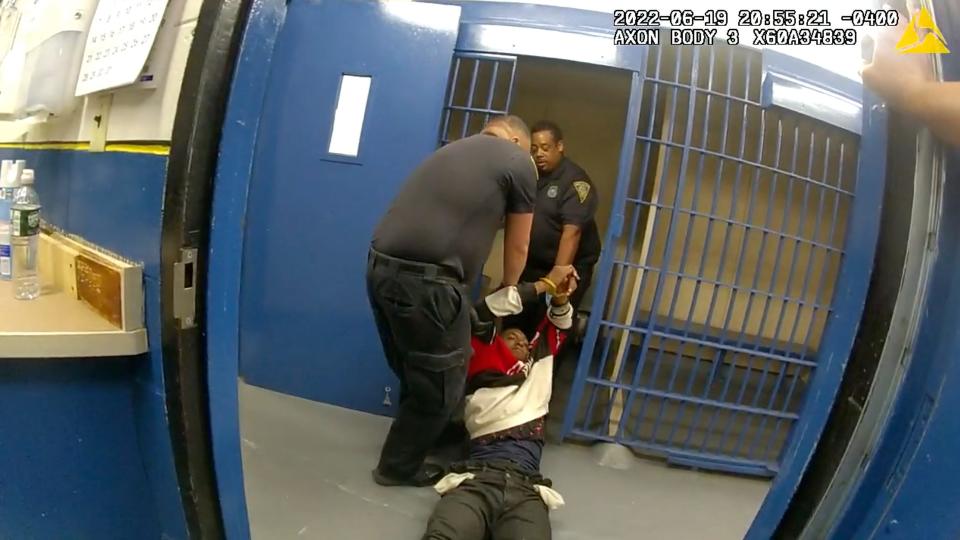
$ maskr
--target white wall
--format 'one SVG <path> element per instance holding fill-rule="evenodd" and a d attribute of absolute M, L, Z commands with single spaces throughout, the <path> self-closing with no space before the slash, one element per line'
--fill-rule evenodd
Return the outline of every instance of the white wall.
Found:
<path fill-rule="evenodd" d="M 153 89 L 124 88 L 81 98 L 71 114 L 42 123 L 33 125 L 24 133 L 24 125 L 0 121 L 0 142 L 89 142 L 96 125 L 94 118 L 103 113 L 101 103 L 107 94 L 112 95 L 108 118 L 106 137 L 108 142 L 136 141 L 170 142 L 183 74 L 202 0 L 170 0 L 164 18 L 164 23 L 156 39 L 156 45 L 165 40 L 171 40 L 173 44 L 167 72 L 162 75 L 157 88 Z"/>

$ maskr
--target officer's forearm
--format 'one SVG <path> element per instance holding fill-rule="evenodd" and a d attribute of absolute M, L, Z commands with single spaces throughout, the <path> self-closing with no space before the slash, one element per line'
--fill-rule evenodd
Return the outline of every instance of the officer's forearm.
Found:
<path fill-rule="evenodd" d="M 948 144 L 960 146 L 960 82 L 926 82 L 915 86 L 902 106 L 907 112 L 915 116 L 926 124 L 930 131 L 942 138 Z"/>
<path fill-rule="evenodd" d="M 579 245 L 581 234 L 581 227 L 574 225 L 564 225 L 555 260 L 555 265 L 560 266 L 564 266 L 573 264 Z"/>
<path fill-rule="evenodd" d="M 516 243 L 512 244 L 504 244 L 503 285 L 516 285 L 518 282 L 523 269 L 526 263 L 528 246 L 524 244 Z"/>

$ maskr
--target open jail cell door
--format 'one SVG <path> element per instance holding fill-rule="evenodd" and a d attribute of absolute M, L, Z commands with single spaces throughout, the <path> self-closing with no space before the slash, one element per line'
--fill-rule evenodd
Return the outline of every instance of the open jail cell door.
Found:
<path fill-rule="evenodd" d="M 614 442 L 666 457 L 670 463 L 764 476 L 776 475 L 780 453 L 797 418 L 808 381 L 817 366 L 821 339 L 831 311 L 834 287 L 844 256 L 846 232 L 857 179 L 858 136 L 809 117 L 761 104 L 761 53 L 736 47 L 660 47 L 649 48 L 632 172 L 622 205 L 623 223 L 611 227 L 597 279 L 597 300 L 565 418 L 564 435 Z M 833 320 L 830 324 L 857 324 L 852 320 Z"/>

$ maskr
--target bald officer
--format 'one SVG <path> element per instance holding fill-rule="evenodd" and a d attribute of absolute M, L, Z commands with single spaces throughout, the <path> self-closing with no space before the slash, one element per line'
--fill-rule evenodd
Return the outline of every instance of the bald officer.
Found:
<path fill-rule="evenodd" d="M 532 139 L 531 152 L 539 172 L 536 201 L 536 210 L 531 234 L 529 258 L 520 281 L 530 281 L 547 274 L 554 266 L 574 265 L 579 277 L 578 290 L 569 298 L 573 308 L 578 308 L 592 280 L 593 269 L 600 256 L 601 242 L 595 218 L 598 204 L 597 192 L 585 170 L 566 156 L 563 135 L 559 126 L 551 121 L 540 121 L 531 129 Z M 523 330 L 529 336 L 535 333 L 537 324 L 546 314 L 546 303 L 542 299 L 533 305 L 525 305 L 522 314 L 503 323 Z"/>
<path fill-rule="evenodd" d="M 401 381 L 399 411 L 384 442 L 378 467 L 373 471 L 374 480 L 381 485 L 431 486 L 444 474 L 441 468 L 423 461 L 446 428 L 463 399 L 468 360 L 470 356 L 471 311 L 468 285 L 476 281 L 490 252 L 496 232 L 505 224 L 503 267 L 505 284 L 516 284 L 526 261 L 536 195 L 537 170 L 529 153 L 530 137 L 526 124 L 519 117 L 507 116 L 492 119 L 479 134 L 448 144 L 431 155 L 413 171 L 374 232 L 367 273 L 368 294 L 388 364 Z"/>

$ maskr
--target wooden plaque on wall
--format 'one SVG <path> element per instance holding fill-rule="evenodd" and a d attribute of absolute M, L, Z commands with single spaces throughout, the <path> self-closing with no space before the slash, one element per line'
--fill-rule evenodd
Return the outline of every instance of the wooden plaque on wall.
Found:
<path fill-rule="evenodd" d="M 122 328 L 122 299 L 121 276 L 120 272 L 95 259 L 83 254 L 76 256 L 75 262 L 77 291 L 78 297 L 111 323 L 119 328 Z"/>

